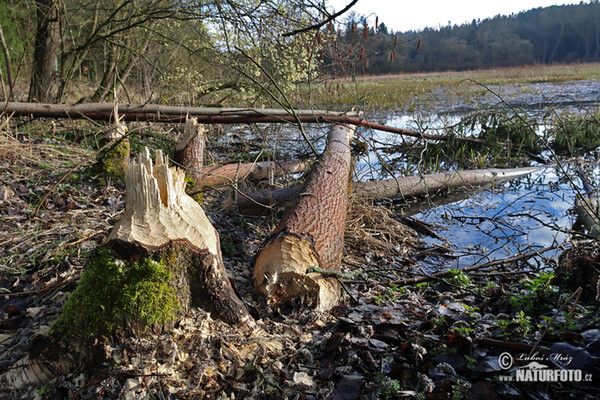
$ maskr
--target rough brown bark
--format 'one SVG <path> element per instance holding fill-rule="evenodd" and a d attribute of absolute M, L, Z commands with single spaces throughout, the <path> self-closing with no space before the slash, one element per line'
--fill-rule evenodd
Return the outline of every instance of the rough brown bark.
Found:
<path fill-rule="evenodd" d="M 60 39 L 58 2 L 55 0 L 36 0 L 36 8 L 37 24 L 35 40 L 34 57 L 32 76 L 29 95 L 29 101 L 43 102 L 45 103 L 53 100 L 57 86 L 58 60 L 58 56 L 60 48 Z"/>
<path fill-rule="evenodd" d="M 380 201 L 404 197 L 413 197 L 428 194 L 432 195 L 449 189 L 483 185 L 505 181 L 529 174 L 540 169 L 540 167 L 530 167 L 526 168 L 502 169 L 467 170 L 456 172 L 451 172 L 409 177 L 399 177 L 385 180 L 368 182 L 359 182 L 355 184 L 353 196 L 363 200 Z M 238 194 L 236 201 L 229 199 L 223 204 L 231 211 L 236 210 L 242 214 L 251 215 L 260 215 L 274 205 L 280 205 L 290 201 L 301 192 L 301 188 L 295 187 L 283 189 L 248 192 Z"/>
<path fill-rule="evenodd" d="M 327 311 L 339 303 L 340 297 L 340 283 L 334 278 L 327 278 L 317 273 L 306 274 L 306 269 L 316 266 L 326 270 L 340 270 L 343 247 L 343 240 L 348 198 L 351 157 L 349 142 L 355 129 L 338 125 L 331 129 L 328 135 L 326 148 L 312 169 L 301 192 L 278 225 L 268 241 L 257 256 L 254 267 L 254 286 L 266 296 L 269 304 L 297 301 L 309 305 L 315 306 L 318 310 Z"/>
<path fill-rule="evenodd" d="M 199 189 L 202 185 L 202 179 L 203 157 L 205 145 L 204 136 L 204 127 L 198 123 L 196 118 L 191 118 L 186 120 L 184 133 L 181 139 L 177 144 L 174 154 L 174 161 L 178 163 L 184 167 L 186 171 L 186 175 L 194 181 L 194 186 L 192 190 Z"/>

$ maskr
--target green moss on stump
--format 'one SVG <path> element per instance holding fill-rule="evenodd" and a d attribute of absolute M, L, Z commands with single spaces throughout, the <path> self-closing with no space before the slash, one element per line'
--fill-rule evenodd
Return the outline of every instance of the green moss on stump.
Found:
<path fill-rule="evenodd" d="M 125 173 L 130 156 L 130 144 L 128 140 L 123 140 L 108 151 L 104 151 L 100 153 L 93 168 L 93 173 L 101 174 L 107 177 L 116 178 L 124 181 L 125 177 Z"/>
<path fill-rule="evenodd" d="M 61 314 L 53 327 L 54 332 L 65 337 L 75 337 L 88 338 L 108 333 L 119 328 L 128 320 L 139 322 L 147 326 L 155 324 L 163 325 L 175 319 L 181 306 L 172 283 L 173 270 L 169 262 L 173 251 L 166 251 L 155 257 L 144 257 L 140 262 L 124 262 L 116 259 L 109 248 L 100 248 L 92 255 L 77 287 L 64 306 Z"/>

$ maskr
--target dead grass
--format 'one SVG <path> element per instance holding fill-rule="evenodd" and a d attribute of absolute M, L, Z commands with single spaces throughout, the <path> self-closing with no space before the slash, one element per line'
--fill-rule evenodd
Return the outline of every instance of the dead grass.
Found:
<path fill-rule="evenodd" d="M 364 253 L 375 250 L 386 253 L 398 255 L 405 255 L 418 243 L 418 234 L 412 229 L 408 227 L 394 218 L 394 212 L 389 208 L 384 205 L 371 204 L 360 200 L 352 199 L 349 205 L 344 239 L 347 249 L 359 253 Z"/>
<path fill-rule="evenodd" d="M 0 277 L 7 279 L 37 280 L 66 270 L 70 266 L 82 266 L 86 255 L 108 230 L 110 222 L 116 218 L 119 210 L 109 206 L 117 205 L 122 193 L 113 186 L 93 186 L 89 177 L 83 177 L 78 170 L 63 183 L 57 186 L 42 206 L 39 215 L 33 217 L 33 211 L 52 185 L 62 177 L 69 169 L 89 156 L 91 151 L 56 139 L 34 139 L 6 126 L 0 137 L 0 221 Z M 33 288 L 42 288 L 42 284 L 38 282 Z"/>

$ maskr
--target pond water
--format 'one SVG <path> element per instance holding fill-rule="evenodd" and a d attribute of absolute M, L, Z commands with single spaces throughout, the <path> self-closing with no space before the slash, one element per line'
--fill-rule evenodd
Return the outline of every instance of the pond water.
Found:
<path fill-rule="evenodd" d="M 433 226 L 433 230 L 441 239 L 425 237 L 424 241 L 429 245 L 447 252 L 447 256 L 425 256 L 423 266 L 431 273 L 442 267 L 462 267 L 505 258 L 563 243 L 568 239 L 575 220 L 572 210 L 576 193 L 580 190 L 581 185 L 570 160 L 564 160 L 558 165 L 550 165 L 528 176 L 489 188 L 479 189 L 443 197 L 420 199 L 416 204 L 398 205 L 398 212 L 406 214 Z M 371 121 L 402 128 L 444 134 L 443 128 L 455 124 L 470 113 L 488 108 L 497 110 L 503 104 L 507 110 L 512 108 L 538 119 L 546 113 L 581 112 L 597 107 L 600 96 L 600 81 L 583 80 L 571 82 L 519 84 L 504 86 L 491 86 L 469 99 L 458 99 L 443 90 L 434 93 L 410 113 L 402 111 L 388 112 L 368 116 Z M 374 180 L 389 176 L 381 164 L 391 165 L 395 175 L 414 175 L 419 168 L 418 158 L 410 162 L 398 161 L 400 154 L 388 150 L 395 147 L 410 144 L 414 139 L 384 132 L 359 129 L 360 139 L 368 144 L 370 150 L 357 161 L 355 178 L 362 180 Z M 263 137 L 265 146 L 283 158 L 303 154 L 310 155 L 310 150 L 296 127 L 278 127 Z M 306 132 L 319 153 L 323 149 L 328 126 L 305 125 Z M 544 252 L 543 257 L 557 257 L 559 250 Z M 544 264 L 539 258 L 528 261 L 535 267 L 537 263 Z M 541 124 L 537 133 L 543 135 L 545 127 Z M 246 131 L 248 136 L 240 135 L 243 140 L 254 135 Z M 552 158 L 546 153 L 545 159 Z"/>
<path fill-rule="evenodd" d="M 574 222 L 574 216 L 571 211 L 575 197 L 575 191 L 571 183 L 561 178 L 561 172 L 552 167 L 548 167 L 522 178 L 507 182 L 493 188 L 480 189 L 463 199 L 433 199 L 430 204 L 419 204 L 406 211 L 410 215 L 434 226 L 433 230 L 441 239 L 426 237 L 425 241 L 431 245 L 444 247 L 452 251 L 453 258 L 435 257 L 427 257 L 425 262 L 432 267 L 449 266 L 457 268 L 507 258 L 515 255 L 564 243 L 567 239 Z M 556 257 L 559 250 L 553 250 L 543 253 L 547 257 Z"/>
<path fill-rule="evenodd" d="M 569 238 L 576 216 L 573 209 L 576 193 L 581 192 L 581 184 L 573 169 L 572 160 L 563 159 L 559 165 L 548 166 L 528 176 L 501 184 L 492 188 L 482 189 L 448 197 L 423 199 L 414 205 L 400 207 L 402 212 L 432 226 L 439 238 L 427 237 L 423 240 L 431 246 L 448 251 L 444 256 L 426 256 L 424 265 L 428 272 L 434 272 L 441 267 L 462 267 L 483 263 L 561 244 Z M 571 112 L 585 112 L 587 107 L 597 107 L 600 96 L 600 81 L 578 81 L 555 84 L 540 83 L 491 88 L 498 96 L 487 93 L 469 103 L 465 102 L 459 105 L 444 103 L 442 94 L 437 102 L 438 112 L 434 114 L 420 113 L 393 113 L 380 116 L 381 122 L 387 125 L 408 129 L 433 131 L 455 124 L 470 112 L 489 106 L 496 107 L 501 102 L 535 117 L 539 117 L 550 111 L 554 113 Z M 368 141 L 375 147 L 384 143 L 393 145 L 401 143 L 404 139 L 381 132 L 366 133 Z M 373 169 L 364 168 L 378 164 L 379 158 L 370 152 L 359 166 L 370 172 L 364 174 L 374 180 Z M 544 253 L 544 257 L 556 258 L 560 251 L 555 249 Z M 528 261 L 534 266 L 543 265 L 539 257 Z M 545 127 L 541 125 L 538 129 L 538 134 L 543 136 Z M 550 154 L 545 154 L 545 159 L 551 159 Z M 599 175 L 596 167 L 594 175 Z"/>

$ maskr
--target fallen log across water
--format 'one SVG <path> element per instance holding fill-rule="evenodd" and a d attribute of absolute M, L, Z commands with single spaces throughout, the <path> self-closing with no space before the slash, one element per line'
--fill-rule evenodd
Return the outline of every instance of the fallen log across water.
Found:
<path fill-rule="evenodd" d="M 362 113 L 352 111 L 346 112 L 338 112 L 323 110 L 269 109 L 242 108 L 198 107 L 165 106 L 150 104 L 139 105 L 123 104 L 117 104 L 117 108 L 122 120 L 127 121 L 146 121 L 176 123 L 184 123 L 187 118 L 194 117 L 199 123 L 210 124 L 288 123 L 320 123 L 343 124 L 368 128 L 406 136 L 436 141 L 446 141 L 453 140 L 457 142 L 487 146 L 492 145 L 485 140 L 469 137 L 440 135 L 432 134 L 370 122 L 362 118 Z M 0 103 L 0 115 L 15 116 L 26 116 L 34 118 L 55 118 L 86 119 L 106 121 L 111 120 L 115 103 L 89 103 L 72 105 L 60 104 L 14 102 Z M 537 155 L 527 153 L 530 158 L 542 163 L 547 162 Z M 520 149 L 518 145 L 505 144 Z"/>
<path fill-rule="evenodd" d="M 329 131 L 326 147 L 311 170 L 304 186 L 257 256 L 254 266 L 253 280 L 255 288 L 265 295 L 269 304 L 293 303 L 311 305 L 322 311 L 327 311 L 338 304 L 340 299 L 340 284 L 336 278 L 326 277 L 318 273 L 307 273 L 307 268 L 316 267 L 326 270 L 340 271 L 341 264 L 351 168 L 350 140 L 353 135 L 354 129 L 344 126 L 336 125 Z"/>
<path fill-rule="evenodd" d="M 447 172 L 418 176 L 390 178 L 385 180 L 368 182 L 359 182 L 353 185 L 354 189 L 353 197 L 369 201 L 381 201 L 400 198 L 415 197 L 428 194 L 433 195 L 439 192 L 454 189 L 498 183 L 524 176 L 543 168 L 544 167 L 527 167 L 523 168 L 501 169 L 466 170 L 454 172 Z M 287 203 L 300 193 L 301 188 L 294 187 L 290 188 L 237 193 L 236 199 L 228 198 L 223 205 L 230 211 L 236 211 L 245 215 L 259 215 L 274 206 Z"/>
<path fill-rule="evenodd" d="M 360 113 L 352 111 L 346 112 L 338 112 L 323 110 L 296 110 L 279 109 L 203 107 L 191 107 L 169 106 L 150 104 L 137 105 L 133 104 L 116 104 L 121 120 L 132 121 L 183 122 L 188 118 L 195 117 L 199 123 L 243 123 L 247 120 L 253 122 L 293 122 L 295 116 L 301 119 L 317 119 L 343 117 L 359 117 Z M 0 113 L 10 116 L 28 116 L 34 118 L 54 118 L 87 119 L 109 121 L 113 119 L 114 103 L 85 103 L 72 105 L 60 104 L 14 102 L 0 103 Z"/>

